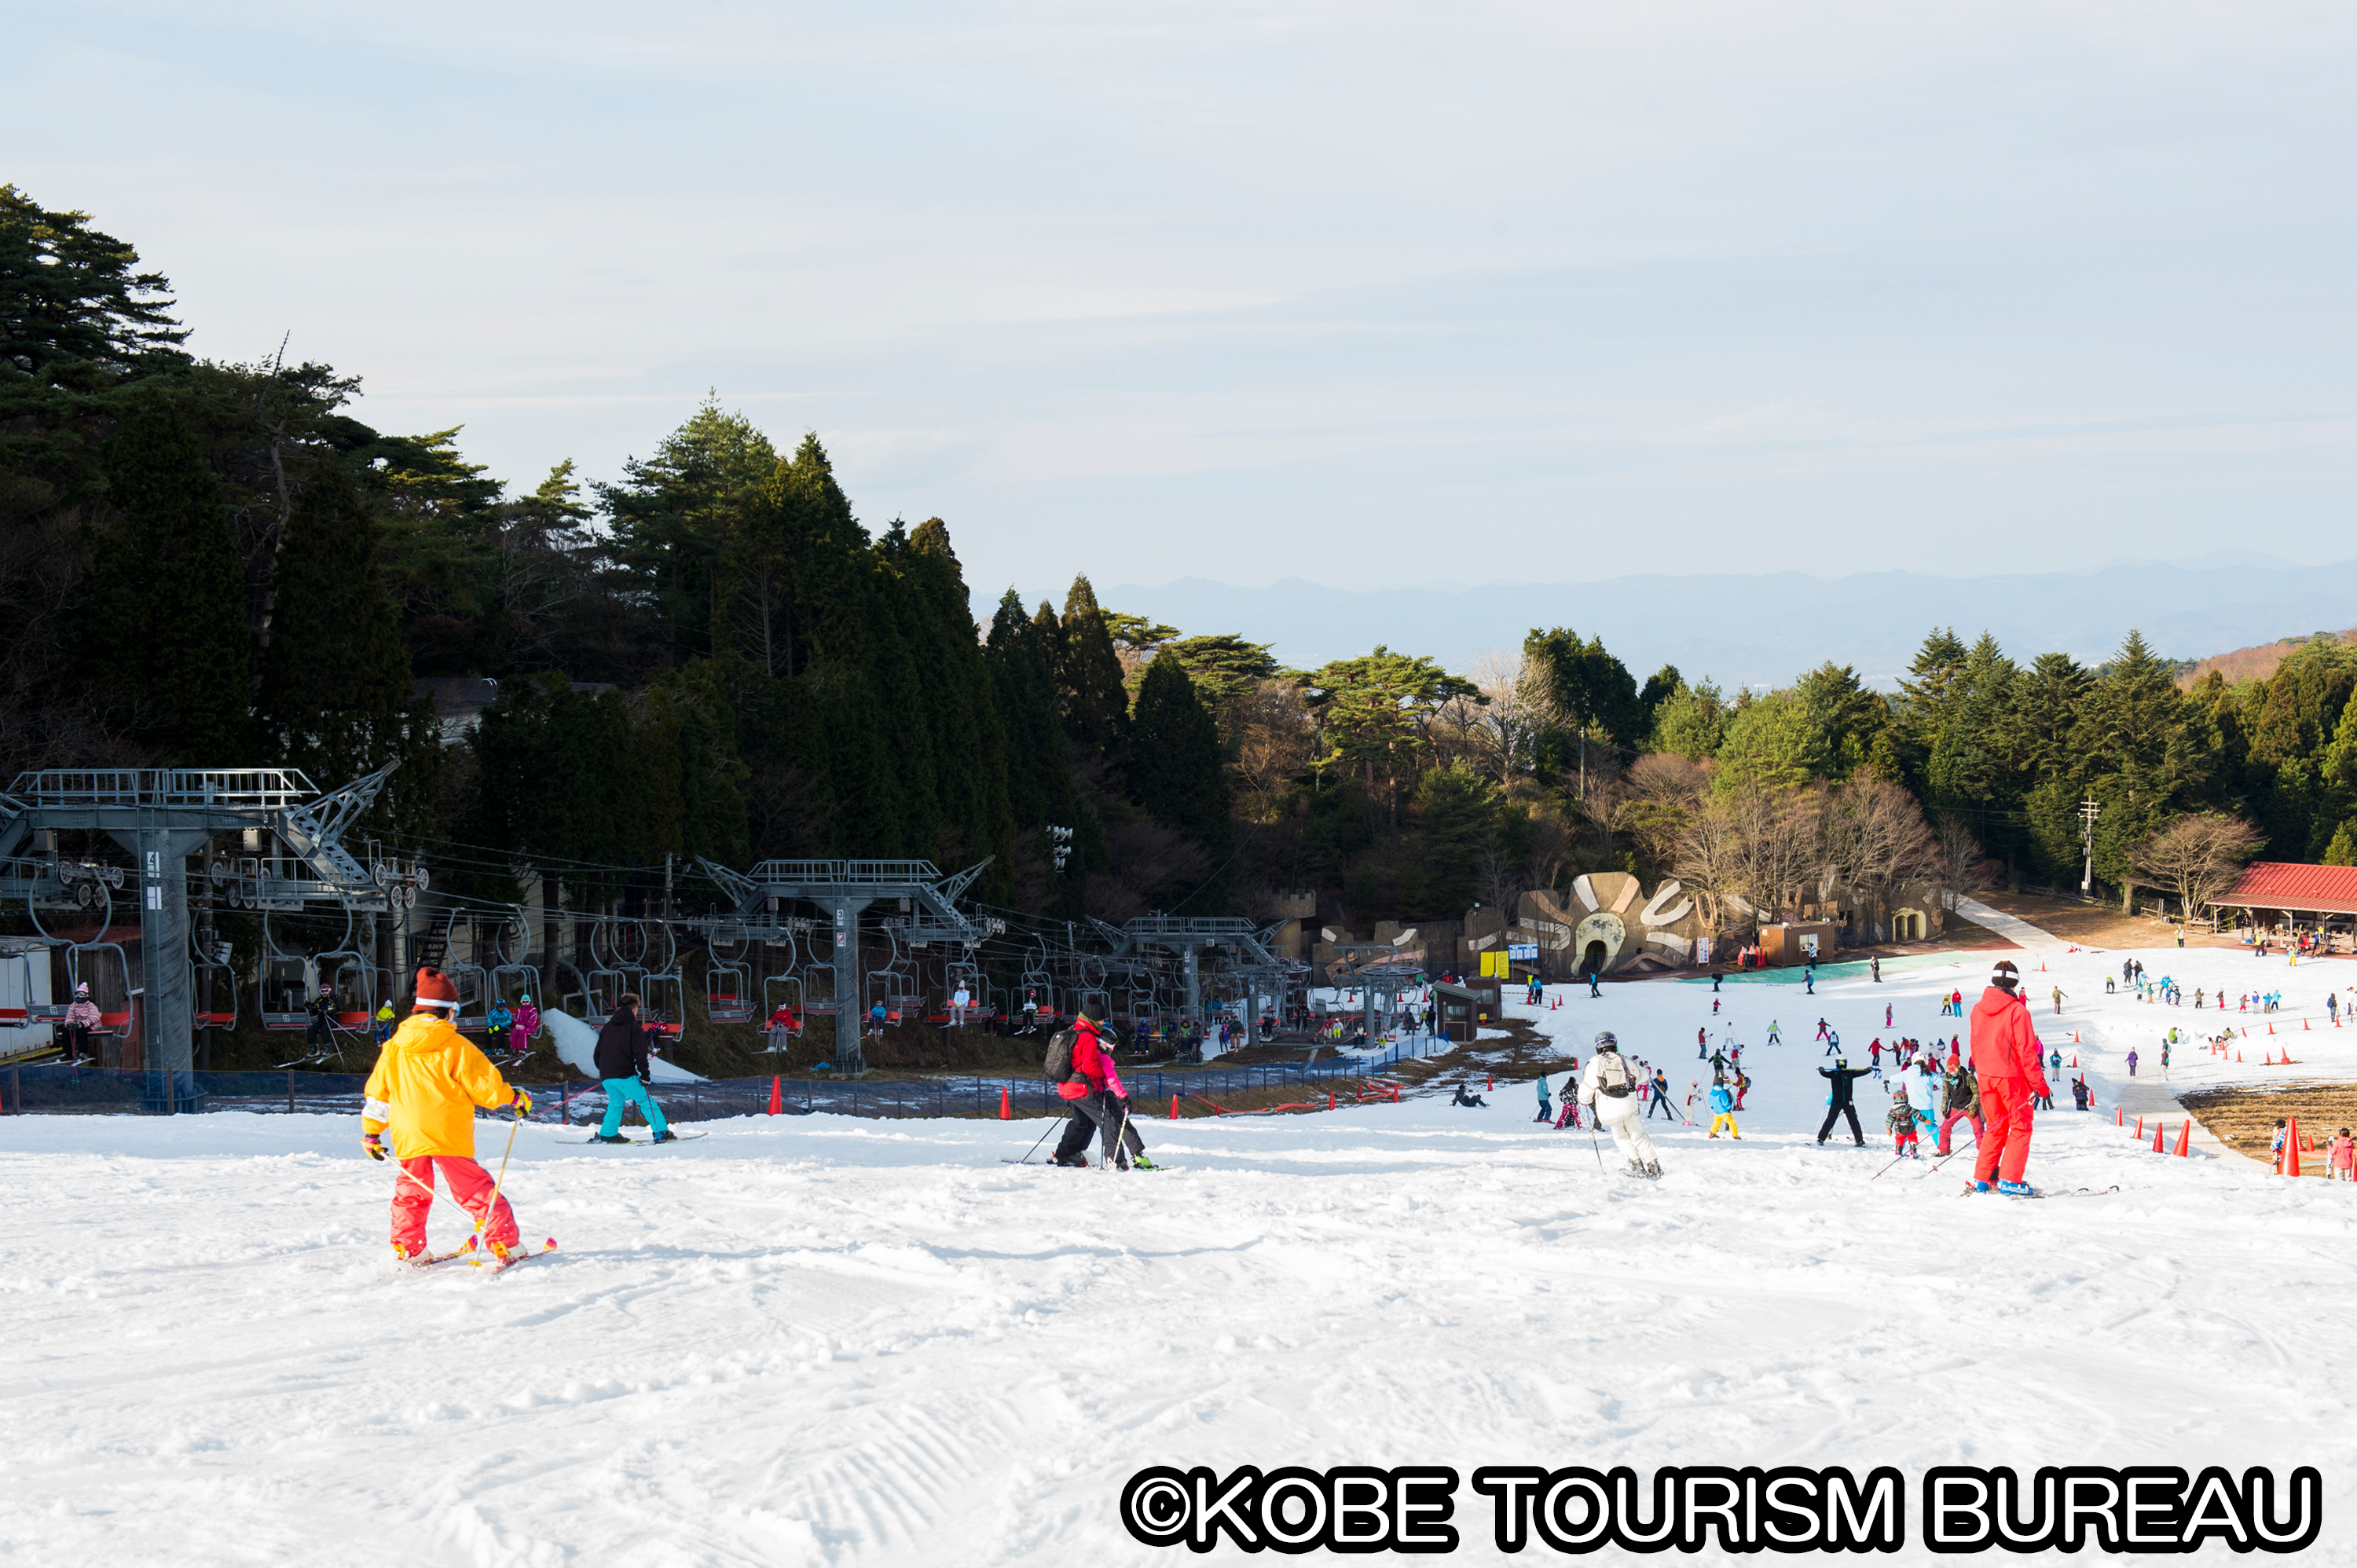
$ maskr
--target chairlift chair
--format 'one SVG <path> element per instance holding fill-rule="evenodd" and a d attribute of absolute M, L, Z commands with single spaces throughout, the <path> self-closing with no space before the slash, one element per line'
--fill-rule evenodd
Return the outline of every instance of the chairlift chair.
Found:
<path fill-rule="evenodd" d="M 298 1032 L 308 1028 L 307 1003 L 317 989 L 312 961 L 306 955 L 273 952 L 264 956 L 261 962 L 259 983 L 259 1015 L 264 1030 L 275 1032 Z"/>
<path fill-rule="evenodd" d="M 744 960 L 745 943 L 715 940 L 707 946 L 705 983 L 707 1015 L 715 1025 L 749 1022 L 752 1015 L 752 971 Z M 735 950 L 724 955 L 723 946 Z"/>
<path fill-rule="evenodd" d="M 373 991 L 377 971 L 370 959 L 357 950 L 328 951 L 315 956 L 312 968 L 319 984 L 332 985 L 338 1026 L 364 1034 L 377 1000 Z"/>
<path fill-rule="evenodd" d="M 35 1018 L 32 1000 L 34 989 L 31 955 L 28 951 L 0 956 L 0 970 L 12 976 L 13 1001 L 0 1002 L 0 1029 L 14 1030 L 27 1028 L 41 1021 Z M 16 1048 L 12 1041 L 9 1049 Z"/>
<path fill-rule="evenodd" d="M 657 968 L 641 972 L 638 984 L 642 1024 L 660 1044 L 674 1044 L 683 1036 L 684 1018 L 684 983 L 676 940 L 667 923 L 657 928 L 663 933 L 665 951 L 663 962 Z"/>
<path fill-rule="evenodd" d="M 82 983 L 90 983 L 92 1002 L 101 1014 L 100 1027 L 91 1032 L 95 1036 L 120 1037 L 128 1035 L 132 1015 L 132 992 L 126 954 L 121 944 L 110 942 L 72 943 L 67 948 L 69 973 L 69 1000 Z"/>
<path fill-rule="evenodd" d="M 884 1002 L 887 1024 L 897 1024 L 920 1016 L 926 1000 L 916 985 L 913 956 L 905 945 L 906 922 L 886 922 L 884 929 L 893 951 L 884 969 L 867 972 L 867 994 Z"/>
<path fill-rule="evenodd" d="M 539 969 L 522 961 L 528 950 L 530 933 L 529 921 L 522 906 L 510 906 L 513 917 L 512 936 L 514 950 L 510 952 L 511 931 L 503 930 L 493 945 L 493 963 L 488 973 L 490 1000 L 506 1004 L 511 1011 L 525 995 L 540 999 L 543 993 Z"/>
<path fill-rule="evenodd" d="M 189 950 L 189 991 L 194 1003 L 193 1022 L 198 1028 L 233 1029 L 237 1020 L 236 981 L 232 966 L 202 951 L 191 932 Z"/>
<path fill-rule="evenodd" d="M 790 1040 L 802 1033 L 809 1010 L 804 1004 L 802 980 L 798 973 L 767 976 L 764 983 L 764 1026 L 768 1050 L 781 1054 L 788 1049 Z M 775 1022 L 780 1006 L 786 1008 L 787 1021 L 781 1024 Z"/>

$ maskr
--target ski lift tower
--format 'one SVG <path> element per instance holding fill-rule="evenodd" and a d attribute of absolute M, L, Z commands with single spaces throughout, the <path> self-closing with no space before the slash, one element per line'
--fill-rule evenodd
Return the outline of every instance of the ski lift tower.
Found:
<path fill-rule="evenodd" d="M 144 978 L 138 1021 L 144 1069 L 143 1111 L 164 1114 L 202 1109 L 193 1073 L 193 1019 L 188 860 L 219 836 L 237 835 L 242 855 L 253 859 L 250 907 L 287 913 L 321 900 L 351 911 L 390 911 L 386 888 L 341 845 L 344 831 L 373 803 L 392 769 L 390 766 L 335 790 L 320 794 L 302 772 L 290 768 L 158 769 L 49 769 L 20 774 L 0 798 L 0 901 L 23 900 L 29 912 L 75 907 L 54 836 L 59 831 L 103 833 L 133 856 L 137 874 Z"/>
<path fill-rule="evenodd" d="M 1002 920 L 975 918 L 960 912 L 955 904 L 991 861 L 987 858 L 964 871 L 947 877 L 931 862 L 917 860 L 767 860 L 756 864 L 748 875 L 700 859 L 705 870 L 736 903 L 732 918 L 718 929 L 723 935 L 754 934 L 778 926 L 777 905 L 788 899 L 813 904 L 828 915 L 832 929 L 836 1041 L 833 1066 L 846 1075 L 864 1071 L 860 942 L 858 937 L 862 914 L 872 905 L 895 900 L 911 920 L 904 935 L 913 943 L 951 942 L 972 948 L 1006 929 Z"/>
<path fill-rule="evenodd" d="M 1333 977 L 1337 981 L 1346 977 L 1361 983 L 1364 1029 L 1371 1043 L 1375 1038 L 1377 1018 L 1381 1011 L 1397 1012 L 1400 993 L 1422 983 L 1424 972 L 1419 966 L 1384 961 L 1390 959 L 1417 934 L 1412 929 L 1390 942 L 1350 942 L 1329 940 L 1329 944 L 1347 967 L 1346 973 Z M 1377 994 L 1384 996 L 1385 1005 L 1379 1009 Z"/>
<path fill-rule="evenodd" d="M 1117 929 L 1097 921 L 1100 929 L 1115 941 L 1114 957 L 1132 948 L 1159 947 L 1180 954 L 1186 988 L 1185 1016 L 1199 1026 L 1202 1024 L 1200 956 L 1208 949 L 1222 950 L 1235 956 L 1237 972 L 1254 983 L 1249 1010 L 1257 1014 L 1258 977 L 1282 975 L 1289 967 L 1266 946 L 1275 928 L 1265 929 L 1249 920 L 1229 917 L 1170 917 L 1157 915 L 1135 918 Z"/>

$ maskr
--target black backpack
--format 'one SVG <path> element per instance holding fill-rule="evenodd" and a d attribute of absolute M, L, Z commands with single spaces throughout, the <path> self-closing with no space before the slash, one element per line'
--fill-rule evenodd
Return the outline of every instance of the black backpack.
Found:
<path fill-rule="evenodd" d="M 1058 1031 L 1050 1039 L 1047 1050 L 1044 1068 L 1046 1082 L 1060 1084 L 1073 1079 L 1072 1058 L 1078 1032 L 1071 1027 Z"/>

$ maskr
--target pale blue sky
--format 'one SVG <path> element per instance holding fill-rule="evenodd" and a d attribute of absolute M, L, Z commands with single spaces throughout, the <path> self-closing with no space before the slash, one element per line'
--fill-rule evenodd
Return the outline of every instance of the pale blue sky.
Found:
<path fill-rule="evenodd" d="M 2017 571 L 2246 546 L 2290 555 L 2348 534 L 2357 408 L 2351 166 L 2357 14 L 2345 5 L 1251 4 L 760 6 L 723 3 L 645 5 L 9 5 L 5 177 L 132 240 L 178 285 L 199 352 L 252 359 L 278 343 L 367 378 L 361 417 L 395 431 L 466 424 L 465 449 L 527 489 L 560 457 L 606 478 L 683 417 L 708 386 L 788 443 L 807 426 L 826 439 L 864 519 L 947 517 L 977 590 L 1203 577 L 1255 585 L 1292 575 L 1345 586 L 1713 569 Z"/>

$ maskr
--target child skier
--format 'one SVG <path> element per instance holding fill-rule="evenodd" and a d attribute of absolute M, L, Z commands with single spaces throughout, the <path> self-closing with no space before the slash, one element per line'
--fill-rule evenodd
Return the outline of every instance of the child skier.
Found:
<path fill-rule="evenodd" d="M 396 1017 L 392 1002 L 389 998 L 380 1007 L 374 1015 L 374 1040 L 380 1048 L 392 1038 L 396 1027 Z"/>
<path fill-rule="evenodd" d="M 1543 1123 L 1552 1122 L 1553 1116 L 1548 1080 L 1543 1072 L 1535 1080 L 1538 1110 L 1534 1121 Z"/>
<path fill-rule="evenodd" d="M 474 1219 L 493 1253 L 504 1260 L 518 1244 L 519 1231 L 506 1198 L 474 1156 L 474 1110 L 511 1108 L 519 1118 L 533 1108 L 528 1093 L 509 1085 L 479 1048 L 458 1033 L 451 1018 L 458 1007 L 456 987 L 441 971 L 429 965 L 416 972 L 414 1009 L 387 1044 L 366 1083 L 363 1116 L 363 1149 L 374 1160 L 387 1157 L 382 1136 L 389 1128 L 401 1173 L 392 1203 L 392 1242 L 397 1259 L 420 1258 L 426 1251 L 425 1230 L 437 1173 L 456 1200 Z"/>
<path fill-rule="evenodd" d="M 1554 1124 L 1556 1130 L 1571 1129 L 1577 1130 L 1580 1126 L 1577 1094 L 1579 1063 L 1575 1056 L 1570 1062 L 1570 1069 L 1561 1090 L 1561 1109 Z"/>
<path fill-rule="evenodd" d="M 1723 1126 L 1733 1139 L 1739 1141 L 1741 1136 L 1733 1114 L 1734 1103 L 1733 1097 L 1725 1083 L 1716 1083 L 1709 1091 L 1709 1104 L 1714 1119 L 1706 1137 L 1716 1139 L 1718 1135 Z"/>
<path fill-rule="evenodd" d="M 2350 1128 L 2341 1127 L 2327 1149 L 2328 1179 L 2344 1181 L 2357 1180 L 2357 1144 L 2352 1144 Z"/>
<path fill-rule="evenodd" d="M 495 999 L 487 1015 L 486 1026 L 489 1051 L 504 1057 L 509 1049 L 509 1032 L 514 1022 L 513 1013 L 503 999 Z"/>
<path fill-rule="evenodd" d="M 1900 1157 L 1920 1157 L 1915 1112 L 1903 1082 L 1894 1089 L 1891 1107 L 1887 1117 L 1887 1125 L 1894 1136 L 1895 1153 Z"/>
<path fill-rule="evenodd" d="M 522 996 L 513 1013 L 510 1048 L 520 1061 L 532 1051 L 540 1027 L 542 1015 L 529 993 Z"/>

